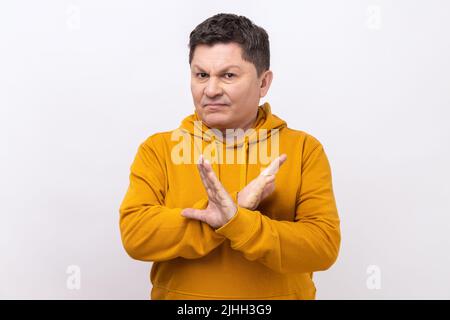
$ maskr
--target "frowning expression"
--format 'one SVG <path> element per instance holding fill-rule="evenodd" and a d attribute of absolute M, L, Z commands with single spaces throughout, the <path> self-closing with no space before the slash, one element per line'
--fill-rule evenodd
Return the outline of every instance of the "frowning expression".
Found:
<path fill-rule="evenodd" d="M 199 117 L 208 127 L 223 130 L 229 128 L 246 128 L 254 122 L 260 98 L 266 94 L 272 78 L 272 72 L 268 70 L 258 77 L 255 64 L 242 59 L 242 49 L 239 44 L 232 42 L 230 43 L 218 43 L 211 46 L 202 44 L 196 47 L 191 64 L 191 90 L 196 111 Z"/>

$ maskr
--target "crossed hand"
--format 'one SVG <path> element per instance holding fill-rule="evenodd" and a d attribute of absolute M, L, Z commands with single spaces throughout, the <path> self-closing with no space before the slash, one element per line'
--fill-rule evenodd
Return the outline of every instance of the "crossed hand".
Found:
<path fill-rule="evenodd" d="M 208 194 L 208 205 L 206 209 L 202 209 L 187 208 L 181 211 L 181 215 L 187 218 L 197 219 L 206 223 L 215 229 L 219 228 L 228 222 L 237 213 L 237 207 L 233 200 L 215 174 L 210 163 L 201 154 L 197 167 L 203 184 Z M 275 188 L 275 176 L 281 166 L 287 159 L 287 154 L 282 154 L 270 163 L 266 169 L 262 171 L 260 175 L 254 179 L 238 193 L 237 201 L 240 207 L 252 210 L 256 209 L 261 201 L 271 194 Z"/>

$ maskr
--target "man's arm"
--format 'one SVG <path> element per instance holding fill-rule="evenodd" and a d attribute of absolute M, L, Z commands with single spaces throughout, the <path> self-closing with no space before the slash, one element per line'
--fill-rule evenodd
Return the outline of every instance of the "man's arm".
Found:
<path fill-rule="evenodd" d="M 125 249 L 132 258 L 145 261 L 163 261 L 181 257 L 191 259 L 199 258 L 206 255 L 223 242 L 226 238 L 218 234 L 207 224 L 197 220 L 187 219 L 181 216 L 182 208 L 169 208 L 164 205 L 166 176 L 164 169 L 163 159 L 157 155 L 152 139 L 152 137 L 140 145 L 131 168 L 129 187 L 120 207 L 120 228 L 122 241 Z M 193 208 L 205 209 L 209 199 L 205 198 L 194 204 Z"/>
<path fill-rule="evenodd" d="M 319 271 L 328 269 L 337 259 L 340 245 L 340 223 L 333 193 L 331 171 L 327 157 L 322 147 L 319 143 L 312 152 L 307 156 L 302 166 L 302 181 L 298 196 L 294 222 L 273 220 L 257 211 L 249 210 L 239 206 L 235 216 L 215 232 L 228 238 L 233 249 L 241 251 L 246 258 L 252 261 L 258 261 L 270 268 L 281 273 L 298 273 Z"/>

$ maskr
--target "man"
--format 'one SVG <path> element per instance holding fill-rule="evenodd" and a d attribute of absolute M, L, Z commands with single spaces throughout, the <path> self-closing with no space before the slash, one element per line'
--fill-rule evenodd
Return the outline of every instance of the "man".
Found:
<path fill-rule="evenodd" d="M 316 289 L 312 279 L 315 271 L 326 270 L 336 261 L 340 246 L 340 223 L 333 194 L 331 170 L 323 147 L 319 141 L 305 132 L 288 128 L 286 122 L 273 114 L 268 103 L 258 105 L 269 89 L 273 75 L 269 68 L 270 55 L 268 34 L 245 17 L 231 14 L 218 14 L 206 20 L 195 28 L 190 35 L 191 89 L 196 112 L 186 117 L 177 130 L 153 134 L 140 145 L 131 168 L 130 185 L 120 208 L 120 227 L 123 244 L 128 254 L 134 259 L 153 262 L 151 273 L 152 290 L 150 299 L 315 299 Z"/>

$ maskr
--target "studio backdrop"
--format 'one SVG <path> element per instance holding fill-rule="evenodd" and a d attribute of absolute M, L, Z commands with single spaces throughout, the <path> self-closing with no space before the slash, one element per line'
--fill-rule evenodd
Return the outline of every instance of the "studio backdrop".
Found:
<path fill-rule="evenodd" d="M 122 246 L 119 227 L 119 208 L 128 186 L 130 166 L 140 144 L 153 133 L 176 129 L 184 117 L 193 113 L 187 46 L 190 32 L 202 21 L 217 13 L 233 13 L 246 16 L 269 33 L 273 78 L 269 94 L 260 101 L 269 102 L 273 113 L 286 120 L 289 127 L 308 132 L 322 143 L 330 161 L 336 202 L 341 220 L 342 242 L 338 260 L 328 271 L 314 273 L 318 299 L 450 299 L 450 265 L 450 3 L 444 0 L 246 1 L 192 1 L 31 0 L 27 1 L 1 1 L 0 9 L 0 299 L 148 299 L 151 286 L 149 275 L 151 263 L 131 259 Z"/>

